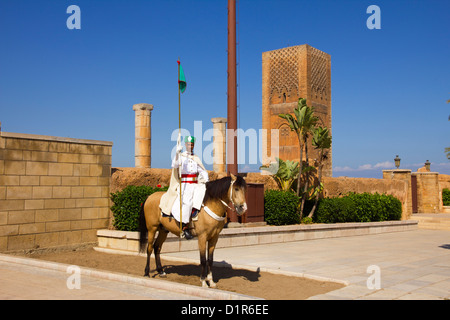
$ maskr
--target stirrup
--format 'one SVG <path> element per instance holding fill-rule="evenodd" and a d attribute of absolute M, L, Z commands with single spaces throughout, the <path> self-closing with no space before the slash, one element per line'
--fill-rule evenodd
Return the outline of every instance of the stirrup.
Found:
<path fill-rule="evenodd" d="M 194 236 L 190 233 L 189 228 L 189 224 L 185 224 L 183 227 L 183 229 L 180 235 L 180 238 L 185 238 L 186 240 L 190 240 L 194 238 Z"/>

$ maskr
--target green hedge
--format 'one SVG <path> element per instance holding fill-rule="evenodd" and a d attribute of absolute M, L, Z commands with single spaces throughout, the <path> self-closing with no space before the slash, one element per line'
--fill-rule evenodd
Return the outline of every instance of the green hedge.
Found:
<path fill-rule="evenodd" d="M 325 198 L 320 200 L 313 218 L 313 222 L 320 223 L 361 222 L 396 220 L 401 220 L 402 210 L 401 202 L 396 198 L 389 195 L 385 195 L 364 193 L 362 194 L 351 193 L 341 198 Z M 116 193 L 111 193 L 111 199 L 114 204 L 111 208 L 114 218 L 113 224 L 116 230 L 129 231 L 137 231 L 140 206 L 146 199 L 151 194 L 158 191 L 166 191 L 168 187 L 160 188 L 156 188 L 145 186 L 129 186 L 124 189 Z M 264 200 L 265 220 L 269 225 L 288 225 L 300 223 L 299 216 L 295 213 L 300 201 L 298 197 L 291 191 L 269 190 L 265 192 Z M 307 201 L 304 211 L 306 216 L 309 213 L 312 206 L 312 201 Z M 450 199 L 450 189 L 447 194 Z"/>
<path fill-rule="evenodd" d="M 350 222 L 371 222 L 393 220 L 400 220 L 402 215 L 402 206 L 400 201 L 393 196 L 389 195 L 374 193 L 376 194 L 364 193 L 360 194 L 351 193 L 341 198 L 329 198 L 321 199 L 316 212 L 313 218 L 314 222 L 325 223 Z"/>
<path fill-rule="evenodd" d="M 114 217 L 113 224 L 116 230 L 127 231 L 137 231 L 138 229 L 140 206 L 147 198 L 151 194 L 158 191 L 166 191 L 167 187 L 162 188 L 145 186 L 129 186 L 121 191 L 115 193 L 111 193 L 111 199 L 114 204 L 111 208 Z"/>
<path fill-rule="evenodd" d="M 363 194 L 350 193 L 342 198 L 328 198 L 320 199 L 316 210 L 313 217 L 313 222 L 320 223 L 364 222 L 394 220 L 400 220 L 402 213 L 402 206 L 400 201 L 391 195 L 363 193 Z M 287 191 L 270 190 L 265 193 L 264 203 L 265 213 L 265 221 L 271 225 L 280 225 L 297 224 L 300 222 L 295 210 L 299 204 L 299 199 L 294 193 Z M 311 209 L 312 205 L 312 201 L 306 201 L 304 211 L 304 216 L 307 216 Z"/>
<path fill-rule="evenodd" d="M 356 205 L 350 198 L 346 197 L 340 198 L 325 198 L 320 200 L 317 208 L 313 217 L 313 221 L 319 223 L 338 223 L 356 221 Z"/>
<path fill-rule="evenodd" d="M 296 224 L 300 222 L 299 217 L 296 213 L 297 206 L 299 205 L 299 199 L 294 193 L 290 191 L 273 190 L 269 190 L 265 192 L 264 201 L 264 209 L 265 221 L 270 225 L 283 225 Z"/>
<path fill-rule="evenodd" d="M 446 189 L 443 189 L 442 193 L 443 203 L 444 206 L 450 206 L 450 189 L 444 188 Z"/>

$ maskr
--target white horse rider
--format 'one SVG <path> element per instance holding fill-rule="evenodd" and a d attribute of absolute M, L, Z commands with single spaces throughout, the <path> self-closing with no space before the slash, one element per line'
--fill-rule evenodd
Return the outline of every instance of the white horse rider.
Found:
<path fill-rule="evenodd" d="M 172 161 L 172 174 L 169 189 L 161 198 L 160 207 L 163 214 L 171 214 L 179 223 L 181 219 L 183 230 L 181 236 L 189 240 L 193 238 L 192 234 L 189 231 L 189 224 L 191 219 L 191 215 L 195 216 L 201 208 L 206 189 L 205 183 L 209 180 L 208 174 L 199 157 L 193 153 L 195 141 L 194 136 L 185 136 L 186 151 L 181 154 L 182 148 L 180 141 L 178 139 L 176 155 Z M 182 205 L 181 218 L 180 216 L 180 186 L 182 195 Z"/>

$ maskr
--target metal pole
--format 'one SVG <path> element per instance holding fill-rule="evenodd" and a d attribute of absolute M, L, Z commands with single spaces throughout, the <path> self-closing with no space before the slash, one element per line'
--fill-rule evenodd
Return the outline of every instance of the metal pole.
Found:
<path fill-rule="evenodd" d="M 237 154 L 237 138 L 236 134 L 237 126 L 237 88 L 236 65 L 236 4 L 235 0 L 228 0 L 228 80 L 227 87 L 228 85 L 227 96 L 227 125 L 229 130 L 227 130 L 227 172 L 228 174 L 232 173 L 236 175 L 238 173 Z"/>
<path fill-rule="evenodd" d="M 178 58 L 178 98 L 179 124 L 179 132 L 178 136 L 180 140 L 180 144 L 181 142 L 181 102 L 180 81 L 180 58 Z M 179 198 L 180 196 L 180 237 L 181 239 L 182 229 L 182 193 L 181 172 L 181 154 L 178 155 L 180 164 L 178 168 L 180 183 L 179 187 L 180 191 Z"/>

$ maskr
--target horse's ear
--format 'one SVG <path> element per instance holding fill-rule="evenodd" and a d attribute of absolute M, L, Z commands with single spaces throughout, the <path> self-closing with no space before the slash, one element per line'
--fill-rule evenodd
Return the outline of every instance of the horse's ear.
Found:
<path fill-rule="evenodd" d="M 237 177 L 233 174 L 231 172 L 230 174 L 232 181 L 236 181 Z"/>

